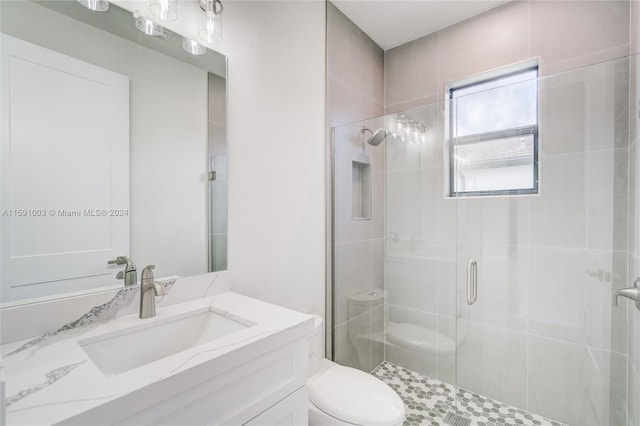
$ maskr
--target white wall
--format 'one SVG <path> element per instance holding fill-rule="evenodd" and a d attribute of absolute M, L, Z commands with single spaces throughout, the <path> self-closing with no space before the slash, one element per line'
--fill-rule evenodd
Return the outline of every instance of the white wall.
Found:
<path fill-rule="evenodd" d="M 325 22 L 324 1 L 295 1 L 291 2 L 225 2 L 224 36 L 227 41 L 229 61 L 228 96 L 229 196 L 229 267 L 233 289 L 241 293 L 305 312 L 324 314 L 324 115 L 325 93 Z"/>
<path fill-rule="evenodd" d="M 325 3 L 319 0 L 295 1 L 253 1 L 225 0 L 223 16 L 223 42 L 209 46 L 228 57 L 228 85 L 227 138 L 229 149 L 229 217 L 228 262 L 233 291 L 305 312 L 324 314 L 324 145 L 325 67 Z M 168 29 L 196 38 L 201 15 L 194 1 L 179 0 L 179 20 L 166 24 Z M 116 0 L 112 2 L 131 10 L 147 11 L 145 1 Z"/>

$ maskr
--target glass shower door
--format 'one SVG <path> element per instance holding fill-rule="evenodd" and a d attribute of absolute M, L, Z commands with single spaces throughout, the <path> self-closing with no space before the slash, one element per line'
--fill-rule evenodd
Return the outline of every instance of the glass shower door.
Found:
<path fill-rule="evenodd" d="M 456 328 L 458 408 L 463 415 L 492 423 L 516 424 L 516 420 L 527 422 L 513 407 L 527 407 L 527 333 L 526 302 L 529 263 L 529 200 L 537 192 L 537 69 L 527 69 L 451 91 L 452 100 L 446 118 L 451 144 L 448 154 L 450 161 L 449 196 L 457 198 L 456 208 L 457 318 Z"/>
<path fill-rule="evenodd" d="M 464 188 L 456 199 L 456 305 L 456 363 L 457 407 L 461 415 L 487 423 L 520 424 L 626 425 L 626 350 L 626 307 L 615 307 L 611 298 L 617 288 L 628 287 L 626 246 L 627 236 L 629 60 L 620 59 L 534 80 L 537 96 L 537 114 L 529 132 L 486 139 L 457 137 L 450 152 L 455 179 L 452 188 Z M 513 174 L 525 165 L 539 169 L 526 171 L 538 180 L 537 191 L 513 191 L 503 187 L 481 187 L 500 174 L 499 186 L 522 181 Z M 467 94 L 452 102 L 454 125 L 464 117 L 465 102 L 473 100 Z M 528 140 L 534 140 L 532 161 L 528 159 Z M 493 111 L 495 107 L 474 105 L 475 111 Z M 519 144 L 518 149 L 506 148 L 504 142 Z M 507 102 L 495 92 L 489 98 Z M 496 158 L 498 153 L 508 153 L 509 158 Z"/>

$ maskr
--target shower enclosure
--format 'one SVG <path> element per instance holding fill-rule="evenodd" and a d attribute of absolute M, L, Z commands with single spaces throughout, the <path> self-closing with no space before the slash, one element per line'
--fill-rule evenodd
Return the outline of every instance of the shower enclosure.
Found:
<path fill-rule="evenodd" d="M 376 374 L 397 390 L 408 405 L 408 424 L 454 421 L 453 413 L 483 424 L 522 424 L 621 425 L 634 424 L 637 333 L 635 306 L 622 298 L 616 308 L 615 291 L 630 286 L 636 277 L 636 177 L 637 57 L 627 57 L 549 76 L 531 78 L 482 91 L 495 103 L 519 94 L 517 85 L 534 85 L 536 121 L 519 127 L 517 132 L 480 140 L 464 136 L 460 121 L 466 114 L 493 122 L 503 119 L 495 110 L 468 110 L 469 94 L 462 93 L 454 99 L 339 127 L 333 128 L 333 206 L 331 355 L 336 362 Z M 370 134 L 363 129 L 385 129 L 388 137 L 376 147 L 367 143 Z"/>

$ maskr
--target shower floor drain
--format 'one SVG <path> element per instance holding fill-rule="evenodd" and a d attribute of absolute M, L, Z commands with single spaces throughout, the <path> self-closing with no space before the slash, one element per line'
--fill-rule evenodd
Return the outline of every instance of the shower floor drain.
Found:
<path fill-rule="evenodd" d="M 455 426 L 468 426 L 471 424 L 471 420 L 467 418 L 461 416 L 452 412 L 448 412 L 444 420 L 447 424 Z"/>

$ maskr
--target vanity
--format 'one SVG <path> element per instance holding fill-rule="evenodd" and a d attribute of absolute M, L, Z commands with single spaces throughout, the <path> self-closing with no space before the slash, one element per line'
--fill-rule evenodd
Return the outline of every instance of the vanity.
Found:
<path fill-rule="evenodd" d="M 312 331 L 313 317 L 230 292 L 225 284 L 207 285 L 212 278 L 227 273 L 221 272 L 188 279 L 164 282 L 169 294 L 158 303 L 156 317 L 141 320 L 136 312 L 140 288 L 123 289 L 104 297 L 105 303 L 97 305 L 100 311 L 118 310 L 109 319 L 88 313 L 82 321 L 71 321 L 46 334 L 1 345 L 6 377 L 7 425 L 61 424 L 70 425 L 109 424 L 127 425 L 158 424 L 176 425 L 205 424 L 248 425 L 307 424 L 307 340 Z M 3 322 L 16 320 L 19 315 L 29 315 L 22 306 L 22 312 L 3 311 Z M 195 294 L 206 287 L 205 291 L 189 301 L 188 293 Z"/>

